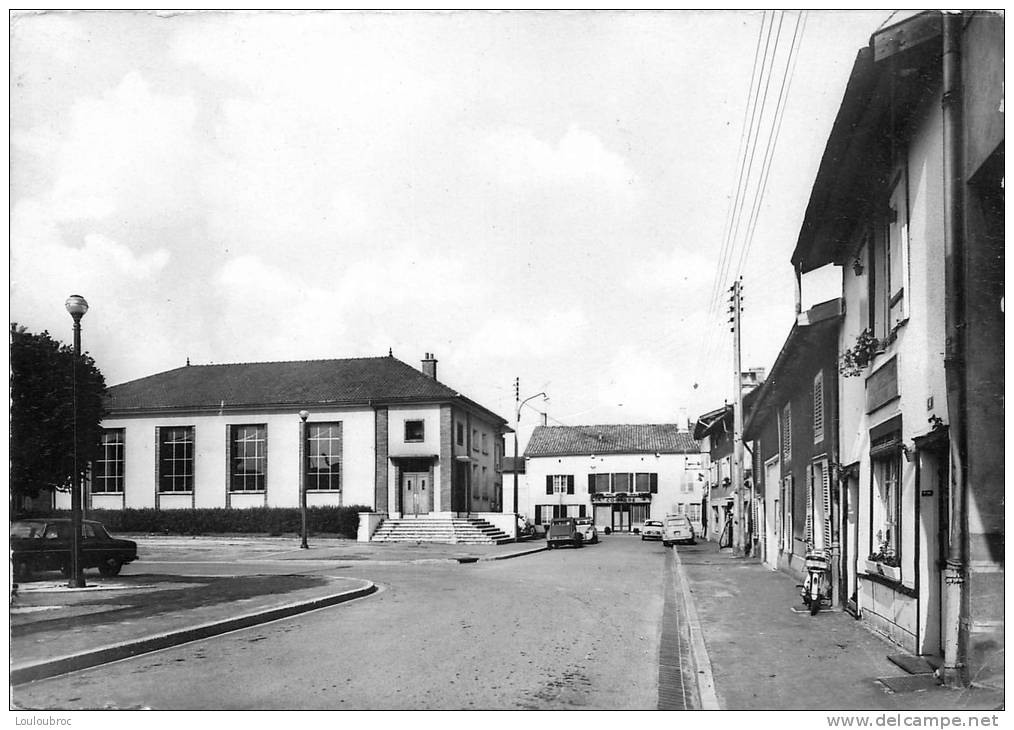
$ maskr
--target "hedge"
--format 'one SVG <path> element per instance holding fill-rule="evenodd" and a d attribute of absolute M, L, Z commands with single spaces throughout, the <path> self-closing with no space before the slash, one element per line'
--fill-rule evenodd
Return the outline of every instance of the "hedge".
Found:
<path fill-rule="evenodd" d="M 88 510 L 85 518 L 101 522 L 111 532 L 171 534 L 193 535 L 231 533 L 280 535 L 286 533 L 301 533 L 301 517 L 299 508 L 281 508 L 261 507 L 240 509 L 211 508 L 158 510 L 154 509 Z M 347 506 L 320 506 L 307 508 L 307 528 L 309 533 L 330 534 L 355 539 L 358 529 L 358 513 L 372 511 L 369 507 L 351 505 Z M 68 510 L 46 511 L 47 516 L 71 517 Z M 33 516 L 25 513 L 22 517 Z"/>

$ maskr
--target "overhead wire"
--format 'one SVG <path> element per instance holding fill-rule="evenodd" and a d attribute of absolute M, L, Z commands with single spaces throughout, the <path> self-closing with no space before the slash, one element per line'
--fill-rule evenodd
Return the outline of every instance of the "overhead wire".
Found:
<path fill-rule="evenodd" d="M 798 50 L 806 20 L 806 10 L 798 13 L 789 52 L 783 72 L 772 124 L 768 136 L 761 168 L 761 174 L 748 221 L 744 243 L 734 276 L 738 277 L 742 274 L 753 240 L 766 191 L 772 163 L 779 139 L 781 126 L 798 57 Z"/>

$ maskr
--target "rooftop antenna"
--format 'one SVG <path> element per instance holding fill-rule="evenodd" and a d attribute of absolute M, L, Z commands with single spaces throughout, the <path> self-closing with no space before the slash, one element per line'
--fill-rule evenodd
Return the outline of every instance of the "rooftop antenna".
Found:
<path fill-rule="evenodd" d="M 390 348 L 389 346 L 389 357 L 393 357 L 393 348 Z"/>
<path fill-rule="evenodd" d="M 187 357 L 186 361 L 186 365 L 188 368 L 191 364 L 190 359 L 191 358 Z"/>

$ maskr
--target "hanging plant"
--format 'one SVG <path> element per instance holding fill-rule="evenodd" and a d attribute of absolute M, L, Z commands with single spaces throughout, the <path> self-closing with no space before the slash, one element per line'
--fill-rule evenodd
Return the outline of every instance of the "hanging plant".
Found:
<path fill-rule="evenodd" d="M 859 376 L 870 363 L 875 355 L 881 348 L 881 343 L 873 334 L 870 329 L 865 329 L 859 335 L 854 346 L 844 351 L 840 359 L 839 372 L 844 377 Z"/>

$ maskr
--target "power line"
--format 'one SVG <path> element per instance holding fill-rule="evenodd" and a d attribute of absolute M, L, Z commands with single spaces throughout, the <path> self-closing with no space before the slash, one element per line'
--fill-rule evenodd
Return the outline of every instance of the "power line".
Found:
<path fill-rule="evenodd" d="M 797 16 L 792 40 L 783 73 L 772 125 L 770 129 L 763 159 L 759 184 L 756 190 L 750 217 L 748 221 L 746 237 L 737 266 L 735 276 L 741 275 L 752 244 L 761 208 L 766 192 L 769 174 L 780 134 L 780 130 L 798 56 L 797 40 L 801 44 L 802 33 L 805 28 L 806 12 L 801 10 Z"/>

